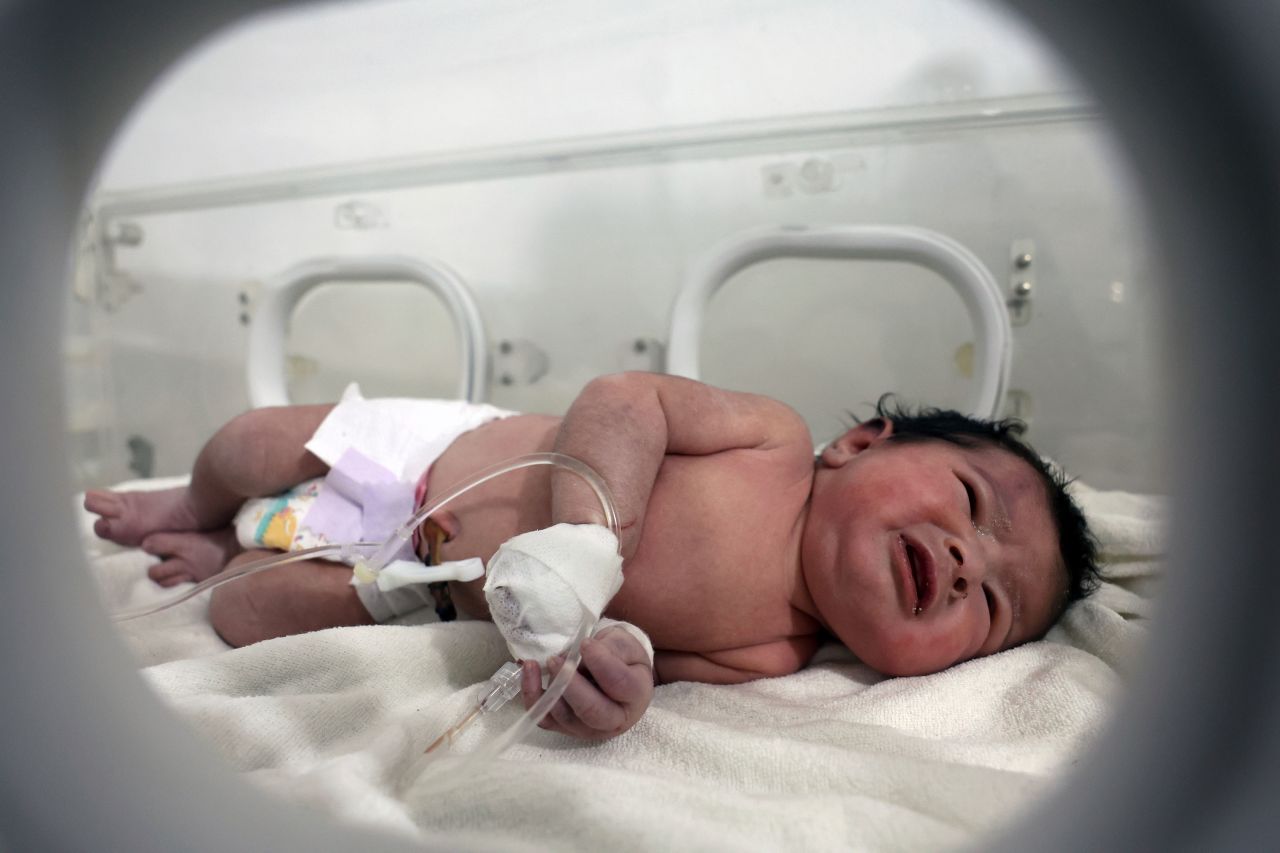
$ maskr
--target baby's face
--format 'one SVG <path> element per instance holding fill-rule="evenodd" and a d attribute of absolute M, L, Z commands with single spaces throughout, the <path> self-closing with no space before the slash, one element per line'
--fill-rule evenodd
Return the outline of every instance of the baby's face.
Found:
<path fill-rule="evenodd" d="M 871 434 L 882 427 L 873 422 L 859 426 L 826 449 L 817 473 L 801 549 L 805 580 L 822 620 L 863 662 L 888 675 L 916 675 L 940 671 L 959 662 L 1005 649 L 1039 636 L 1054 620 L 1066 583 L 1045 487 L 1030 465 L 1008 452 L 984 444 L 972 449 L 941 441 L 901 441 Z"/>

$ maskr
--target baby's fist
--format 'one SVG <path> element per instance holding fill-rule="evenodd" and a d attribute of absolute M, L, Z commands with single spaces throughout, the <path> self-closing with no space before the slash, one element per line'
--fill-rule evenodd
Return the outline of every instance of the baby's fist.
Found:
<path fill-rule="evenodd" d="M 641 642 L 626 629 L 618 626 L 609 626 L 581 644 L 582 661 L 564 693 L 540 724 L 544 728 L 591 740 L 607 739 L 626 731 L 638 721 L 650 703 L 654 689 L 653 670 L 648 651 Z M 525 707 L 531 707 L 543 693 L 541 671 L 536 662 L 526 660 L 523 664 L 522 691 Z M 563 658 L 557 657 L 548 661 L 547 670 L 552 678 L 563 667 Z"/>

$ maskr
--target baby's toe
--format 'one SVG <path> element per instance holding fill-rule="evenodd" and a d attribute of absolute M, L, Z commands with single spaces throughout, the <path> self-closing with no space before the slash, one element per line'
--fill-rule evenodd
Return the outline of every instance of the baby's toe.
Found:
<path fill-rule="evenodd" d="M 173 538 L 163 533 L 149 535 L 142 540 L 139 547 L 146 553 L 156 556 L 167 556 L 175 552 Z"/>
<path fill-rule="evenodd" d="M 169 587 L 185 581 L 194 580 L 188 566 L 181 560 L 167 560 L 148 568 L 148 576 L 160 586 Z"/>
<path fill-rule="evenodd" d="M 100 518 L 94 521 L 93 528 L 94 532 L 99 538 L 112 540 L 111 525 L 109 520 L 105 518 Z"/>
<path fill-rule="evenodd" d="M 86 510 L 102 516 L 115 517 L 120 515 L 122 508 L 122 504 L 119 497 L 115 493 L 105 490 L 89 490 L 85 494 L 83 505 Z"/>

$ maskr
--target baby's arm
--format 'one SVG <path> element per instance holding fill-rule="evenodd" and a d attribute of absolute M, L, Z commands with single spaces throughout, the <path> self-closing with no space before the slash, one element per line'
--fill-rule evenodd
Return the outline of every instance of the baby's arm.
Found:
<path fill-rule="evenodd" d="M 810 438 L 803 422 L 789 407 L 765 397 L 721 390 L 692 380 L 648 373 L 629 373 L 600 378 L 589 383 L 570 408 L 558 432 L 554 449 L 584 461 L 603 476 L 616 504 L 622 526 L 620 547 L 624 559 L 633 555 L 639 542 L 649 500 L 664 458 L 669 454 L 706 455 L 737 449 L 767 449 L 801 443 L 808 450 Z M 611 628 L 583 647 L 582 668 L 543 726 L 585 738 L 609 737 L 626 730 L 639 719 L 651 700 L 655 675 L 648 654 L 627 632 Z M 604 524 L 605 517 L 591 488 L 574 474 L 556 470 L 552 482 L 552 521 L 558 524 Z M 528 706 L 542 693 L 538 662 L 525 662 L 524 698 Z M 671 679 L 718 680 L 677 673 Z M 749 680 L 765 673 L 751 673 L 734 680 Z M 554 660 L 547 664 L 552 674 L 559 669 Z"/>
<path fill-rule="evenodd" d="M 725 390 L 684 378 L 650 373 L 625 373 L 602 377 L 590 382 L 572 404 L 559 429 L 554 449 L 584 461 L 603 476 L 610 489 L 623 526 L 621 548 L 625 559 L 633 554 L 642 532 L 646 508 L 665 455 L 708 455 L 735 449 L 766 449 L 797 441 L 810 444 L 807 427 L 794 411 L 780 402 L 762 396 Z M 575 475 L 557 470 L 553 480 L 552 517 L 554 522 L 603 523 L 604 519 L 592 491 Z"/>

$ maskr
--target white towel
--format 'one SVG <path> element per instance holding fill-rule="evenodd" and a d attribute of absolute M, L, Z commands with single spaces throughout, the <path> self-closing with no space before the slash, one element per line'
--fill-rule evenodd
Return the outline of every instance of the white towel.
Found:
<path fill-rule="evenodd" d="M 598 745 L 539 730 L 472 776 L 412 775 L 420 751 L 473 704 L 480 684 L 507 658 L 507 648 L 492 624 L 480 622 L 334 629 L 293 636 L 230 652 L 209 629 L 201 600 L 162 617 L 121 626 L 143 662 L 169 661 L 143 670 L 153 688 L 255 785 L 351 821 L 429 842 L 512 850 L 761 849 L 931 849 L 973 843 L 1054 785 L 1107 723 L 1123 675 L 1141 645 L 1149 587 L 1156 580 L 1163 505 L 1156 499 L 1076 489 L 1103 542 L 1110 579 L 1096 598 L 1073 606 L 1046 639 L 926 677 L 883 679 L 834 645 L 823 648 L 811 666 L 796 675 L 733 686 L 681 683 L 659 686 L 647 714 L 627 734 Z M 170 595 L 144 578 L 148 556 L 107 546 L 91 562 L 113 608 Z M 519 702 L 479 719 L 453 747 L 465 753 L 517 719 Z"/>

